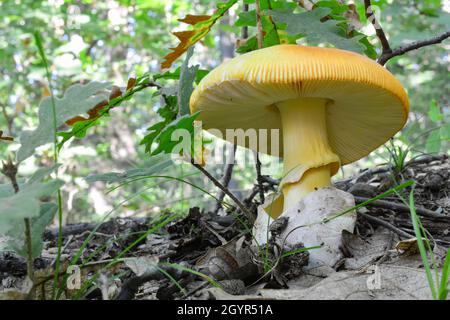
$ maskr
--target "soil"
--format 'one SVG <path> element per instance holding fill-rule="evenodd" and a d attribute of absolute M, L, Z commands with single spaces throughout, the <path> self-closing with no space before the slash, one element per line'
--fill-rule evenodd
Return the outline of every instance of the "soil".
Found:
<path fill-rule="evenodd" d="M 354 234 L 344 233 L 342 251 L 346 257 L 333 268 L 326 267 L 308 268 L 308 252 L 280 258 L 285 251 L 302 248 L 284 248 L 274 239 L 264 258 L 260 257 L 251 246 L 251 237 L 239 221 L 247 219 L 239 211 L 214 213 L 191 207 L 185 218 L 169 224 L 127 252 L 114 266 L 110 266 L 111 260 L 132 244 L 154 224 L 150 219 L 113 219 L 101 225 L 95 232 L 77 263 L 81 268 L 81 284 L 98 274 L 95 284 L 85 295 L 86 299 L 321 299 L 431 299 L 430 292 L 417 246 L 409 209 L 399 196 L 395 194 L 357 210 L 358 218 Z M 335 183 L 335 187 L 354 194 L 357 203 L 361 203 L 409 179 L 415 179 L 415 204 L 423 225 L 428 232 L 428 237 L 438 265 L 442 264 L 450 244 L 450 158 L 444 156 L 426 156 L 409 162 L 401 172 L 396 173 L 393 168 L 385 167 L 361 171 L 358 175 Z M 19 299 L 28 297 L 32 287 L 26 279 L 26 261 L 10 252 L 2 252 L 0 256 L 0 299 Z M 41 256 L 34 261 L 35 272 L 34 298 L 42 299 L 51 296 L 54 263 L 57 255 L 57 230 L 46 230 L 44 237 L 45 247 Z M 94 231 L 95 223 L 64 226 L 63 234 L 62 275 L 85 240 Z M 257 206 L 258 185 L 243 202 L 254 211 Z M 272 189 L 278 182 L 267 177 L 262 184 L 265 191 Z M 65 290 L 62 298 L 73 298 L 77 290 Z M 400 191 L 400 195 L 407 199 L 411 188 Z M 271 229 L 275 234 L 279 225 L 275 225 Z"/>

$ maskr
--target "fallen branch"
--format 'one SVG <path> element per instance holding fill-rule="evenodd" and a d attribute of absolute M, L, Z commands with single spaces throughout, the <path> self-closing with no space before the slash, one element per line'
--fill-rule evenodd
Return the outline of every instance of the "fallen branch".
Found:
<path fill-rule="evenodd" d="M 388 222 L 384 220 L 364 213 L 358 212 L 357 214 L 370 222 L 371 222 L 380 226 L 382 226 L 396 233 L 400 236 L 408 239 L 414 237 L 413 235 L 406 232 L 396 227 Z"/>
<path fill-rule="evenodd" d="M 62 231 L 62 237 L 74 236 L 82 234 L 86 232 L 91 232 L 98 227 L 97 231 L 98 232 L 109 234 L 121 226 L 116 219 L 114 219 L 103 222 L 99 227 L 97 223 L 86 223 L 72 224 L 63 226 Z M 141 224 L 143 228 L 150 223 L 152 219 L 148 217 L 144 218 L 137 218 L 133 219 L 127 218 L 125 221 L 127 222 L 126 227 L 128 229 L 138 228 Z M 44 240 L 50 241 L 56 239 L 58 236 L 59 229 L 57 228 L 47 229 L 44 233 Z"/>
<path fill-rule="evenodd" d="M 254 218 L 252 214 L 244 204 L 226 187 L 224 186 L 214 177 L 206 170 L 200 165 L 196 163 L 192 158 L 191 160 L 191 164 L 204 174 L 214 185 L 224 192 L 227 196 L 231 198 L 232 200 L 238 207 L 246 216 L 249 220 L 249 221 L 253 222 Z"/>
<path fill-rule="evenodd" d="M 160 264 L 151 269 L 153 270 L 141 276 L 136 276 L 132 277 L 125 282 L 122 287 L 120 292 L 114 300 L 130 300 L 134 299 L 136 294 L 141 286 L 146 283 L 152 280 L 161 280 L 166 278 L 168 273 L 173 279 L 178 280 L 183 276 L 187 276 L 186 272 L 177 269 L 169 265 L 165 264 Z"/>
<path fill-rule="evenodd" d="M 264 180 L 261 171 L 261 163 L 259 157 L 259 155 L 257 151 L 253 151 L 255 152 L 255 158 L 256 166 L 255 164 L 257 179 L 257 184 L 258 186 L 260 199 L 261 203 L 264 203 L 265 199 L 264 190 L 264 186 L 263 184 Z"/>
<path fill-rule="evenodd" d="M 400 212 L 410 212 L 410 208 L 407 206 L 399 203 L 391 202 L 383 200 L 377 200 L 367 205 L 369 206 L 373 206 Z M 416 212 L 420 215 L 424 217 L 433 218 L 446 218 L 446 217 L 431 210 L 423 208 L 416 208 Z M 371 199 L 363 197 L 358 196 L 354 196 L 355 200 L 357 204 L 359 204 L 367 201 Z"/>

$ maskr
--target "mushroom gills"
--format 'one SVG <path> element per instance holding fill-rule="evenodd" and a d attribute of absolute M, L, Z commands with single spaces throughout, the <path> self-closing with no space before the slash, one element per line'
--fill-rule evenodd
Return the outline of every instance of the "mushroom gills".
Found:
<path fill-rule="evenodd" d="M 282 101 L 276 104 L 280 113 L 283 131 L 284 173 L 281 186 L 284 197 L 284 205 L 283 212 L 295 205 L 306 195 L 320 188 L 331 186 L 331 177 L 339 171 L 340 163 L 340 159 L 332 150 L 328 142 L 326 118 L 326 113 L 327 107 L 330 103 L 330 100 L 322 98 L 306 98 L 303 97 L 294 99 Z M 275 219 L 278 216 L 271 216 Z"/>

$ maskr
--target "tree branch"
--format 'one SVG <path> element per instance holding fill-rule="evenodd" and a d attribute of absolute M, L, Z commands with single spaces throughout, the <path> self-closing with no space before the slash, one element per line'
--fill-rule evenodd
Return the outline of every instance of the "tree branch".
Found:
<path fill-rule="evenodd" d="M 372 8 L 371 0 L 364 0 L 365 10 L 365 15 L 367 19 L 371 22 L 375 29 L 376 33 L 377 36 L 381 43 L 382 47 L 382 56 L 387 54 L 391 54 L 392 50 L 388 41 L 385 33 L 378 21 L 377 21 L 373 11 Z"/>
<path fill-rule="evenodd" d="M 12 136 L 12 132 L 13 122 L 14 121 L 13 117 L 10 117 L 7 112 L 6 110 L 6 106 L 3 104 L 1 104 L 2 110 L 3 115 L 7 123 L 8 130 L 8 134 L 11 136 Z"/>
<path fill-rule="evenodd" d="M 231 158 L 227 165 L 226 166 L 222 181 L 222 185 L 226 188 L 228 188 L 228 186 L 231 180 L 233 171 L 235 164 L 235 156 L 237 147 L 238 146 L 234 144 L 231 153 Z M 217 197 L 219 201 L 218 200 L 217 205 L 215 210 L 216 214 L 222 207 L 221 203 L 225 196 L 225 194 L 221 189 Z"/>
<path fill-rule="evenodd" d="M 256 0 L 255 2 L 256 6 L 257 28 L 258 29 L 257 34 L 258 49 L 262 49 L 264 45 L 263 42 L 264 37 L 263 32 L 262 19 L 261 15 L 260 0 Z M 261 202 L 262 204 L 264 201 L 264 194 L 263 181 L 261 173 L 261 161 L 260 163 L 258 151 L 254 151 L 255 159 L 255 165 L 257 177 L 257 180 Z"/>
<path fill-rule="evenodd" d="M 442 34 L 429 39 L 413 42 L 404 46 L 399 47 L 395 49 L 392 49 L 387 38 L 385 33 L 383 29 L 379 23 L 376 19 L 372 7 L 371 0 L 364 0 L 365 10 L 365 14 L 367 18 L 372 24 L 375 28 L 376 34 L 382 46 L 382 51 L 381 55 L 378 59 L 377 62 L 382 65 L 386 64 L 388 60 L 392 59 L 394 57 L 399 56 L 411 51 L 427 46 L 440 43 L 446 39 L 450 37 L 450 31 L 447 31 Z"/>
<path fill-rule="evenodd" d="M 261 163 L 259 157 L 259 155 L 257 151 L 254 151 L 255 157 L 255 161 L 256 163 L 255 168 L 256 166 L 257 181 L 259 192 L 261 203 L 264 203 L 265 199 L 264 192 L 264 188 L 263 184 L 264 180 L 261 173 Z"/>
<path fill-rule="evenodd" d="M 378 200 L 369 204 L 368 206 L 372 206 L 377 207 L 388 209 L 395 211 L 399 213 L 407 213 L 409 216 L 410 209 L 409 207 L 400 203 L 386 201 L 384 200 Z M 423 217 L 439 219 L 446 218 L 446 216 L 439 214 L 434 211 L 428 209 L 422 208 L 416 208 L 417 213 Z M 359 204 L 370 200 L 369 198 L 357 196 L 354 196 L 356 203 Z"/>
<path fill-rule="evenodd" d="M 257 26 L 257 33 L 256 38 L 257 36 L 258 49 L 264 48 L 263 47 L 263 29 L 261 15 L 260 0 L 256 0 L 255 2 L 256 8 Z"/>
<path fill-rule="evenodd" d="M 375 217 L 361 212 L 358 212 L 357 214 L 370 222 L 371 222 L 386 228 L 396 233 L 400 236 L 404 238 L 408 239 L 413 237 L 413 235 L 406 232 L 400 229 L 388 222 L 380 218 Z"/>
<path fill-rule="evenodd" d="M 389 53 L 385 53 L 378 59 L 378 63 L 382 65 L 386 64 L 386 62 L 394 57 L 405 54 L 405 53 L 427 46 L 441 43 L 450 37 L 450 30 L 439 35 L 429 39 L 418 41 L 413 42 L 404 46 L 402 46 L 393 50 Z"/>
<path fill-rule="evenodd" d="M 242 26 L 241 33 L 241 38 L 243 39 L 247 39 L 248 37 L 248 26 L 244 26 L 243 28 Z M 243 8 L 243 12 L 248 12 L 249 10 L 249 5 L 244 3 Z"/>
<path fill-rule="evenodd" d="M 228 188 L 224 186 L 214 177 L 205 169 L 200 165 L 196 163 L 192 158 L 191 160 L 191 164 L 204 174 L 209 180 L 213 182 L 213 184 L 221 190 L 229 197 L 233 200 L 233 201 L 246 216 L 249 220 L 249 221 L 253 222 L 254 219 L 251 212 L 248 209 Z"/>
<path fill-rule="evenodd" d="M 308 11 L 309 11 L 313 10 L 314 6 L 314 3 L 308 0 L 298 0 L 298 4 L 302 7 Z"/>

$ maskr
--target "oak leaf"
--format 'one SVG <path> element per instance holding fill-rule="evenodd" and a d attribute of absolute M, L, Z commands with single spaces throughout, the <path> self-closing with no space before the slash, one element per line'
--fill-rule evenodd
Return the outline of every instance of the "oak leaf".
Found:
<path fill-rule="evenodd" d="M 185 18 L 177 20 L 179 21 L 193 26 L 192 30 L 176 32 L 172 32 L 181 42 L 174 48 L 170 48 L 171 52 L 165 56 L 161 66 L 164 70 L 170 68 L 174 61 L 189 49 L 189 48 L 202 39 L 209 33 L 212 27 L 233 5 L 237 3 L 238 0 L 229 0 L 226 2 L 218 4 L 217 9 L 211 16 L 207 15 L 187 15 Z"/>

